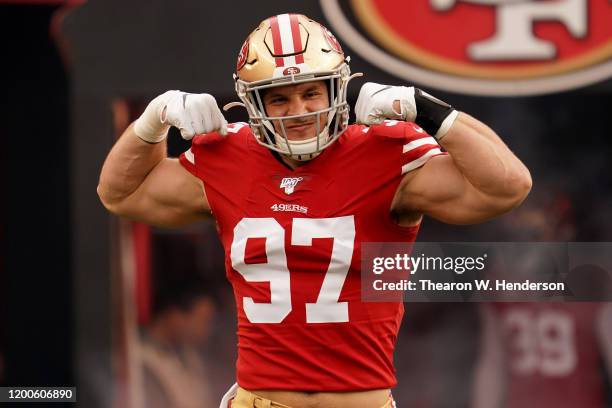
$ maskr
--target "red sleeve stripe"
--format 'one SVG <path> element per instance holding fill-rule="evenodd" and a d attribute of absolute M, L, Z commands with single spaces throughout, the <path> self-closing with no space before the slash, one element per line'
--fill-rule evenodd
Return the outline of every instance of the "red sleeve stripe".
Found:
<path fill-rule="evenodd" d="M 433 137 L 429 136 L 428 137 L 420 138 L 421 139 L 416 139 L 403 146 L 403 153 L 406 153 L 421 146 L 426 145 L 433 145 L 437 147 L 438 143 Z"/>
<path fill-rule="evenodd" d="M 433 148 L 424 153 L 423 155 L 416 159 L 411 161 L 408 163 L 402 166 L 402 174 L 406 174 L 406 173 L 424 165 L 430 158 L 436 155 L 443 154 L 439 148 Z"/>
<path fill-rule="evenodd" d="M 269 18 L 271 28 L 274 51 L 274 55 L 283 55 L 283 50 L 281 40 L 281 36 L 279 26 L 278 16 Z M 284 66 L 284 58 L 280 57 L 276 57 L 275 62 L 277 67 L 281 67 Z"/>

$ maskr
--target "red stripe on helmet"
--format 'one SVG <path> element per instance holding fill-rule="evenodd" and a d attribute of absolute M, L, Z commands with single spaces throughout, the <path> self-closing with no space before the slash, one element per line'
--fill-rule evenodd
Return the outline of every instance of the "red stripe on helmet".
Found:
<path fill-rule="evenodd" d="M 295 55 L 296 64 L 304 63 L 304 57 L 302 52 L 301 54 L 302 48 L 302 44 L 300 30 L 299 25 L 298 16 L 294 14 L 290 14 L 290 22 L 293 41 L 294 51 L 295 53 L 301 52 Z"/>
<path fill-rule="evenodd" d="M 272 37 L 274 49 L 274 55 L 282 55 L 283 53 L 280 32 L 277 15 L 269 19 L 271 29 L 272 33 Z M 277 67 L 281 67 L 284 66 L 284 58 L 280 57 L 276 57 L 275 62 Z"/>

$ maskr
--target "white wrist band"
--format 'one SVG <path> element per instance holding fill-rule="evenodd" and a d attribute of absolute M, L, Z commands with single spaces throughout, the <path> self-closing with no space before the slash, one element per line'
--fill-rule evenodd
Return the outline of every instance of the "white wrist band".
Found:
<path fill-rule="evenodd" d="M 440 141 L 447 133 L 452 126 L 457 117 L 459 113 L 460 112 L 456 110 L 452 110 L 454 111 L 448 115 L 444 120 L 440 126 L 439 130 L 438 131 L 434 136 L 436 140 Z"/>

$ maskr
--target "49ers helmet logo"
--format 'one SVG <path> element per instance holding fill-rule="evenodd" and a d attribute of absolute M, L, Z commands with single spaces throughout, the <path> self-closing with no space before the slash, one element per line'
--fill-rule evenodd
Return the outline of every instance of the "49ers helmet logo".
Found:
<path fill-rule="evenodd" d="M 299 68 L 297 67 L 289 67 L 283 70 L 283 75 L 295 75 L 300 73 L 301 72 Z"/>
<path fill-rule="evenodd" d="M 237 59 L 236 72 L 238 72 L 246 63 L 249 51 L 249 38 L 247 38 L 243 44 L 239 52 L 238 58 Z"/>
<path fill-rule="evenodd" d="M 321 26 L 321 28 L 325 37 L 329 44 L 335 52 L 342 54 L 343 52 L 342 48 L 341 48 L 340 44 L 335 37 L 328 29 L 323 26 Z"/>
<path fill-rule="evenodd" d="M 612 76 L 612 0 L 414 0 L 409 2 L 398 0 L 351 0 L 351 11 L 360 26 L 353 27 L 336 0 L 321 0 L 321 6 L 337 34 L 357 52 L 370 62 L 397 76 L 437 88 L 464 93 L 486 95 L 526 95 L 559 91 L 583 86 Z M 371 39 L 366 38 L 362 33 L 367 33 Z"/>

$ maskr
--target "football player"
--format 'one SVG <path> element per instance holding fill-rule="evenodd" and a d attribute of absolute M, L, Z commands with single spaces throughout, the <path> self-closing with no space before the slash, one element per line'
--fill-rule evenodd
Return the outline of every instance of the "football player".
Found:
<path fill-rule="evenodd" d="M 612 375 L 612 304 L 600 302 L 527 302 L 519 303 L 501 302 L 484 306 L 482 310 L 483 319 L 482 346 L 475 377 L 473 406 L 477 408 L 505 407 L 510 408 L 550 407 L 563 408 L 567 407 L 596 408 L 610 407 L 608 392 L 612 386 L 610 379 Z"/>
<path fill-rule="evenodd" d="M 221 401 L 224 408 L 231 399 L 231 407 L 393 407 L 394 403 L 389 390 L 396 385 L 392 355 L 404 308 L 401 302 L 365 303 L 360 300 L 360 258 L 362 242 L 414 242 L 423 214 L 453 224 L 477 223 L 497 216 L 520 204 L 531 189 L 530 172 L 487 125 L 416 88 L 368 83 L 362 86 L 356 106 L 357 124 L 348 124 L 347 86 L 352 78 L 348 62 L 336 38 L 323 26 L 303 15 L 283 14 L 265 19 L 247 38 L 239 53 L 235 76 L 236 91 L 249 116 L 249 123 L 227 124 L 212 95 L 169 91 L 152 100 L 142 115 L 124 133 L 109 154 L 101 173 L 98 193 L 105 207 L 114 214 L 165 227 L 180 226 L 213 214 L 225 252 L 227 277 L 233 286 L 238 312 L 238 340 L 237 383 Z M 167 158 L 165 140 L 169 126 L 175 126 L 193 145 L 178 160 Z"/>

